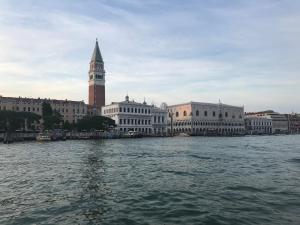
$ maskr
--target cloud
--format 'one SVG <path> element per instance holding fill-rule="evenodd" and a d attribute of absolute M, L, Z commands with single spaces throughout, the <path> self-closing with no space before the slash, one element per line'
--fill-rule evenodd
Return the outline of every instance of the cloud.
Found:
<path fill-rule="evenodd" d="M 100 45 L 107 73 L 107 102 L 122 100 L 127 91 L 134 99 L 142 101 L 144 97 L 158 104 L 165 102 L 172 104 L 187 101 L 217 102 L 219 98 L 229 104 L 244 105 L 248 112 L 272 107 L 288 113 L 291 109 L 300 111 L 300 107 L 297 103 L 299 94 L 299 46 L 300 24 L 299 3 L 287 1 L 227 1 L 209 2 L 189 1 L 184 4 L 179 1 L 159 1 L 143 2 L 135 0 L 109 1 L 76 1 L 70 3 L 63 1 L 9 1 L 1 0 L 0 19 L 0 95 L 64 98 L 87 101 L 87 81 L 88 65 L 97 36 L 100 40 Z"/>

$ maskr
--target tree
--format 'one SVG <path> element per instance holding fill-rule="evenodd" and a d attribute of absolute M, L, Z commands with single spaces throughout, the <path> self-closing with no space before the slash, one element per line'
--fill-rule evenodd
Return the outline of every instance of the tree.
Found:
<path fill-rule="evenodd" d="M 74 126 L 74 124 L 70 124 L 69 121 L 65 121 L 63 125 L 63 129 L 66 130 L 72 130 Z"/>
<path fill-rule="evenodd" d="M 90 131 L 91 130 L 107 130 L 111 127 L 114 127 L 115 125 L 115 121 L 112 119 L 107 117 L 101 116 L 85 116 L 83 119 L 79 120 L 77 124 L 76 125 L 77 129 L 81 131 L 84 130 Z"/>
<path fill-rule="evenodd" d="M 24 129 L 25 127 L 25 121 L 27 121 L 27 125 L 29 128 L 32 124 L 32 123 L 36 122 L 38 123 L 41 117 L 38 115 L 31 112 L 16 112 L 8 110 L 3 110 L 5 111 L 0 111 L 0 130 L 13 131 L 20 129 Z"/>
<path fill-rule="evenodd" d="M 44 123 L 43 122 L 44 128 L 45 129 L 50 129 L 59 128 L 60 125 L 63 120 L 62 117 L 62 115 L 58 112 L 54 110 L 53 112 L 51 105 L 49 103 L 45 102 L 43 102 L 42 105 L 42 116 Z"/>
<path fill-rule="evenodd" d="M 53 112 L 51 105 L 47 102 L 43 102 L 42 105 L 42 115 L 43 117 L 48 116 L 52 116 Z"/>

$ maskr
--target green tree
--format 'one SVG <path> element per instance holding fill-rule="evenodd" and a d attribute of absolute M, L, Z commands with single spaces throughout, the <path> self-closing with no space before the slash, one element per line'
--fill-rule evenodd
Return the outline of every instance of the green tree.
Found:
<path fill-rule="evenodd" d="M 54 110 L 53 112 L 51 105 L 48 103 L 47 102 L 43 102 L 42 105 L 42 116 L 44 123 L 43 122 L 44 128 L 45 129 L 50 129 L 59 128 L 61 123 L 63 122 L 62 115 L 58 112 Z"/>
<path fill-rule="evenodd" d="M 25 121 L 27 121 L 27 126 L 30 127 L 31 127 L 32 123 L 37 122 L 38 124 L 41 117 L 38 115 L 31 112 L 16 112 L 8 110 L 4 110 L 6 111 L 0 111 L 0 129 L 3 130 L 10 131 L 14 131 L 20 129 L 24 129 L 25 127 Z"/>
<path fill-rule="evenodd" d="M 48 116 L 52 116 L 53 112 L 51 105 L 47 102 L 43 102 L 42 105 L 42 115 L 43 117 Z"/>
<path fill-rule="evenodd" d="M 74 128 L 74 124 L 70 124 L 69 121 L 65 121 L 63 124 L 63 129 L 66 130 L 72 130 Z"/>
<path fill-rule="evenodd" d="M 107 117 L 101 116 L 85 116 L 83 119 L 79 120 L 77 124 L 76 125 L 77 129 L 81 131 L 84 130 L 90 131 L 91 130 L 108 130 L 110 127 L 115 126 L 115 121 L 112 119 Z"/>

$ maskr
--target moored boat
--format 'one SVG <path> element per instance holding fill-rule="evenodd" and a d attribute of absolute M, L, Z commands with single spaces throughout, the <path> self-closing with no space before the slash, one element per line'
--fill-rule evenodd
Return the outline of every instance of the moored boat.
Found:
<path fill-rule="evenodd" d="M 186 133 L 180 133 L 176 136 L 183 137 L 189 137 L 190 135 Z"/>
<path fill-rule="evenodd" d="M 142 137 L 142 134 L 136 131 L 128 131 L 127 133 L 123 134 L 123 137 L 126 138 L 138 138 Z"/>
<path fill-rule="evenodd" d="M 51 141 L 51 136 L 47 134 L 40 133 L 39 135 L 38 133 L 38 136 L 36 138 L 37 141 L 43 142 L 47 141 Z"/>

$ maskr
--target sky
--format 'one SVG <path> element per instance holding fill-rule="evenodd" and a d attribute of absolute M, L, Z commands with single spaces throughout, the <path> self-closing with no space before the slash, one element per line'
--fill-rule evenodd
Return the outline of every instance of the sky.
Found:
<path fill-rule="evenodd" d="M 122 101 L 127 93 L 131 99 L 141 102 L 145 99 L 149 103 L 160 105 L 163 101 L 169 105 L 192 101 L 217 103 L 220 99 L 223 103 L 246 107 L 245 112 L 272 109 L 279 112 L 300 112 L 300 1 L 288 0 L 184 0 L 53 0 L 49 1 L 39 0 L 0 0 L 0 96 L 11 96 L 34 97 L 79 100 L 87 102 L 89 62 L 94 48 L 96 38 L 98 38 L 101 52 L 105 63 L 106 77 L 106 104 L 115 101 Z"/>

